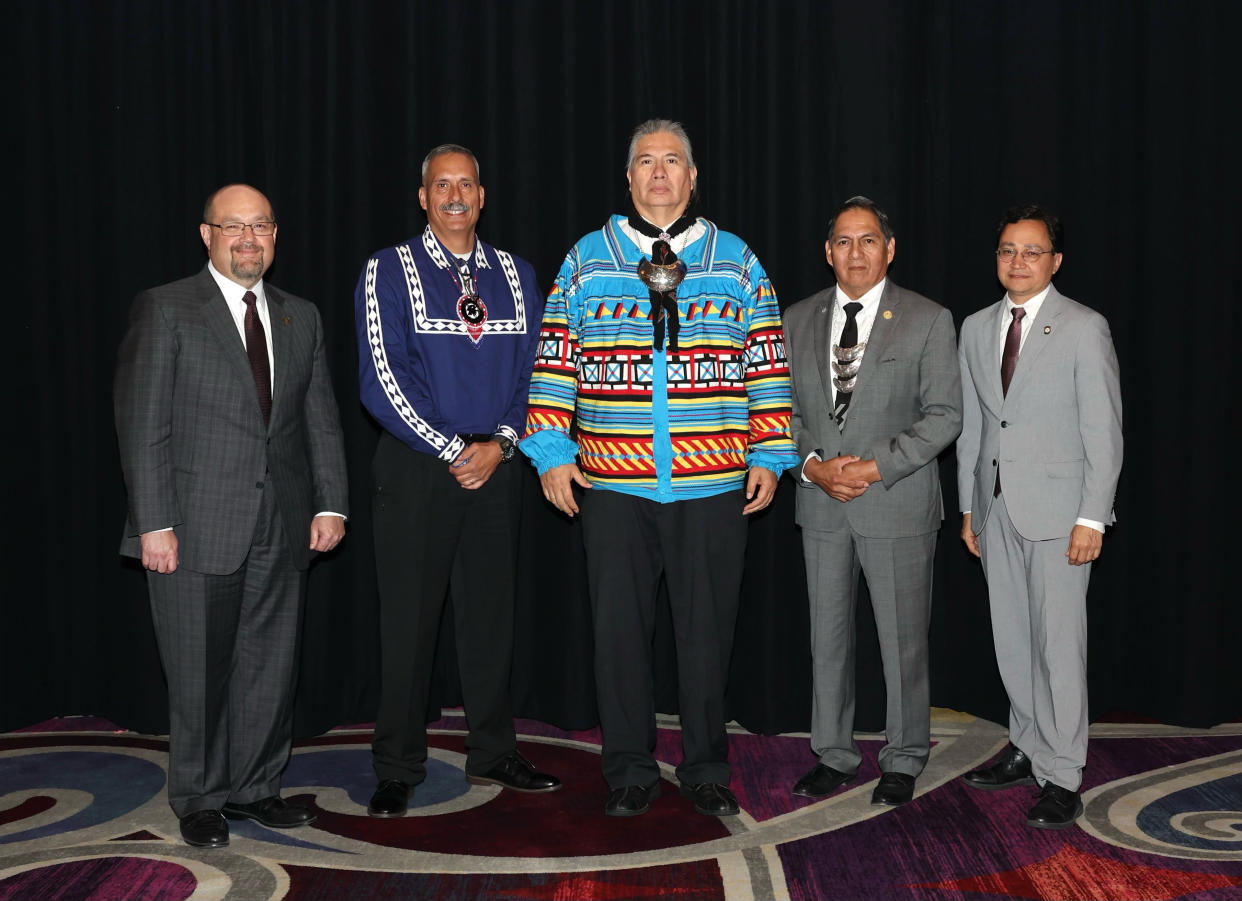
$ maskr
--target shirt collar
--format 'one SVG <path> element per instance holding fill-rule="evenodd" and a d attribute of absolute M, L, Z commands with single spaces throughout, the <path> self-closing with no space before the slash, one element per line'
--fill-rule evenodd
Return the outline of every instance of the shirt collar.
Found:
<path fill-rule="evenodd" d="M 695 223 L 671 240 L 670 246 L 680 259 L 683 252 L 701 238 L 706 232 L 706 228 L 701 220 L 696 219 Z M 621 215 L 619 226 L 621 231 L 639 250 L 643 255 L 650 256 L 656 239 L 644 235 L 629 225 L 627 216 Z M 646 221 L 655 227 L 659 227 L 642 217 Z"/>
<path fill-rule="evenodd" d="M 845 303 L 857 302 L 862 304 L 862 308 L 859 312 L 860 317 L 869 313 L 877 307 L 887 283 L 887 277 L 881 279 L 878 283 L 862 295 L 857 301 L 853 301 L 838 288 L 835 293 L 837 309 L 844 312 Z"/>
<path fill-rule="evenodd" d="M 1006 292 L 1005 299 L 1006 315 L 1012 315 L 1008 312 L 1015 307 L 1020 306 L 1025 310 L 1025 318 L 1031 321 L 1038 315 L 1039 311 L 1051 288 L 1051 282 L 1041 292 L 1027 300 L 1024 304 L 1019 305 L 1014 303 Z M 1005 322 L 1010 321 L 1006 317 Z"/>
<path fill-rule="evenodd" d="M 261 278 L 252 288 L 247 288 L 220 273 L 209 259 L 207 268 L 226 300 L 232 305 L 244 305 L 244 295 L 248 290 L 255 294 L 257 303 L 261 304 L 265 303 L 265 297 L 263 281 Z"/>
<path fill-rule="evenodd" d="M 461 259 L 441 243 L 428 224 L 424 230 L 422 237 L 422 243 L 428 255 L 439 269 L 457 268 L 456 263 L 450 263 L 450 256 L 454 261 Z M 474 245 L 467 258 L 478 268 L 490 269 L 483 250 L 483 243 L 475 234 Z"/>

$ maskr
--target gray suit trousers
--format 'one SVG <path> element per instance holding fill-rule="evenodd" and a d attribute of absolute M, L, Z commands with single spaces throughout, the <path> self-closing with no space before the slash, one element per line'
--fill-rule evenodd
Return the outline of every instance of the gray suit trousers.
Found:
<path fill-rule="evenodd" d="M 867 538 L 850 530 L 824 531 L 803 528 L 803 542 L 809 589 L 814 678 L 811 744 L 821 763 L 848 774 L 857 771 L 862 756 L 852 736 L 855 716 L 855 626 L 856 594 L 860 571 L 866 575 L 879 636 L 887 696 L 886 729 L 887 743 L 878 756 L 881 770 L 917 776 L 924 768 L 930 749 L 930 720 L 927 642 L 936 533 L 901 538 Z"/>
<path fill-rule="evenodd" d="M 1010 702 L 1010 741 L 1031 758 L 1035 777 L 1041 785 L 1048 781 L 1077 792 L 1086 758 L 1088 731 L 1086 598 L 1091 565 L 1070 566 L 1065 555 L 1069 537 L 1035 541 L 1024 539 L 1012 525 L 1003 492 L 994 501 L 979 540 L 984 570 L 988 582 L 991 617 L 998 665 Z"/>
<path fill-rule="evenodd" d="M 251 550 L 239 570 L 225 575 L 204 574 L 181 567 L 171 574 L 148 573 L 149 597 L 162 661 L 168 683 L 170 718 L 168 801 L 178 818 L 201 809 L 218 809 L 226 802 L 247 803 L 278 794 L 281 774 L 289 758 L 304 571 L 296 570 L 291 561 L 271 482 L 265 485 Z"/>

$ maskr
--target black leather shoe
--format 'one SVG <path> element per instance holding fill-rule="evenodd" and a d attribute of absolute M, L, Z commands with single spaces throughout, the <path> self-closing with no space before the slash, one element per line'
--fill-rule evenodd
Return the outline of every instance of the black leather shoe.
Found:
<path fill-rule="evenodd" d="M 1031 758 L 1011 743 L 998 759 L 990 766 L 968 773 L 962 777 L 964 782 L 971 787 L 983 790 L 994 790 L 1023 785 L 1036 785 L 1033 776 Z"/>
<path fill-rule="evenodd" d="M 234 820 L 251 819 L 266 827 L 279 829 L 300 827 L 314 822 L 316 815 L 310 808 L 297 804 L 287 802 L 278 796 L 273 796 L 249 803 L 226 803 L 222 809 L 224 816 Z"/>
<path fill-rule="evenodd" d="M 633 785 L 615 789 L 611 792 L 604 809 L 605 814 L 609 816 L 622 817 L 636 816 L 647 812 L 651 801 L 659 797 L 661 793 L 659 779 L 650 786 Z"/>
<path fill-rule="evenodd" d="M 1037 802 L 1028 813 L 1027 825 L 1035 828 L 1055 830 L 1070 827 L 1083 812 L 1083 806 L 1079 793 L 1048 782 L 1042 788 Z"/>
<path fill-rule="evenodd" d="M 521 792 L 534 793 L 552 792 L 561 788 L 561 781 L 553 776 L 537 772 L 531 764 L 516 749 L 483 775 L 467 775 L 467 782 L 477 785 L 497 785 Z"/>
<path fill-rule="evenodd" d="M 844 773 L 826 765 L 817 763 L 809 772 L 796 783 L 792 790 L 794 795 L 810 798 L 820 798 L 825 797 L 843 785 L 850 783 L 855 779 L 856 773 Z"/>
<path fill-rule="evenodd" d="M 409 799 L 411 792 L 411 786 L 399 780 L 390 779 L 380 781 L 369 803 L 368 810 L 368 816 L 380 818 L 394 818 L 403 816 L 407 813 Z"/>
<path fill-rule="evenodd" d="M 696 785 L 681 784 L 680 791 L 682 795 L 693 800 L 696 813 L 712 816 L 733 816 L 738 814 L 740 809 L 737 799 L 726 785 L 711 783 L 701 783 Z"/>
<path fill-rule="evenodd" d="M 183 840 L 190 846 L 202 848 L 221 848 L 229 845 L 229 829 L 224 817 L 219 810 L 207 809 L 193 812 L 180 819 L 180 830 Z"/>
<path fill-rule="evenodd" d="M 915 777 L 907 774 L 895 772 L 887 772 L 882 774 L 879 782 L 873 792 L 871 800 L 871 804 L 883 804 L 895 806 L 907 803 L 912 799 L 915 783 Z"/>

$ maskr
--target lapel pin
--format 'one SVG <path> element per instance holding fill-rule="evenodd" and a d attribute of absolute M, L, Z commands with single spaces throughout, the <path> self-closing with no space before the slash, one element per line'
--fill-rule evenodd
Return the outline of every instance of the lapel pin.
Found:
<path fill-rule="evenodd" d="M 884 310 L 882 315 L 885 320 L 891 320 L 893 315 L 891 310 Z"/>
<path fill-rule="evenodd" d="M 1046 335 L 1050 334 L 1052 330 L 1052 328 L 1050 325 L 1046 325 L 1043 330 L 1043 333 Z"/>
<path fill-rule="evenodd" d="M 285 316 L 282 320 L 283 325 L 288 326 L 291 322 L 291 318 L 287 316 Z"/>

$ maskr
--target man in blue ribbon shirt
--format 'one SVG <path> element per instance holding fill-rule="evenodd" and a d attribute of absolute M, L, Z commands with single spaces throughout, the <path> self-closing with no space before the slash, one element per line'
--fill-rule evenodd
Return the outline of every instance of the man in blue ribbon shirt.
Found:
<path fill-rule="evenodd" d="M 463 146 L 447 144 L 431 149 L 424 161 L 419 199 L 429 222 L 421 236 L 374 254 L 365 265 L 355 295 L 362 403 L 384 429 L 373 460 L 373 512 L 381 626 L 382 690 L 373 743 L 374 766 L 379 782 L 368 809 L 372 817 L 404 816 L 412 790 L 426 778 L 426 716 L 435 646 L 447 593 L 452 595 L 462 695 L 468 721 L 466 776 L 470 783 L 498 785 L 525 792 L 549 792 L 560 788 L 558 779 L 538 772 L 517 750 L 509 688 L 514 614 L 514 589 L 521 496 L 520 471 L 509 463 L 525 419 L 529 383 L 544 303 L 531 265 L 476 238 L 475 229 L 485 198 L 476 157 Z"/>

